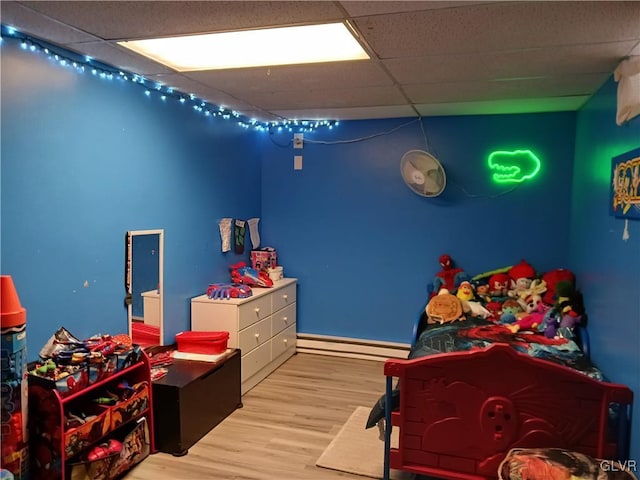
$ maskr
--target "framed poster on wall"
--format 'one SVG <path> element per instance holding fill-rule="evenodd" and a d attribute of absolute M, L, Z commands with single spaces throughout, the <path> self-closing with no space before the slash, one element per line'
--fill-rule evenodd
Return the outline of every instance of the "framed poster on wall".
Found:
<path fill-rule="evenodd" d="M 628 219 L 640 219 L 640 148 L 638 148 L 612 158 L 612 163 L 610 191 L 610 214 L 616 217 Z"/>

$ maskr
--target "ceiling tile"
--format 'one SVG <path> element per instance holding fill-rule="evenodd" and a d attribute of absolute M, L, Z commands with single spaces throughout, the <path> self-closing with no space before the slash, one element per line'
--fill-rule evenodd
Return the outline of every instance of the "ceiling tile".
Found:
<path fill-rule="evenodd" d="M 322 107 L 329 108 L 361 107 L 399 105 L 407 102 L 396 87 L 364 87 L 366 88 L 307 90 L 268 92 L 248 92 L 243 98 L 250 103 L 265 110 L 285 110 Z"/>
<path fill-rule="evenodd" d="M 246 92 L 259 92 L 296 91 L 314 89 L 339 88 L 344 89 L 349 88 L 393 85 L 393 81 L 376 62 L 364 60 L 356 61 L 329 63 L 318 65 L 299 65 L 244 69 L 191 72 L 186 75 L 204 84 L 214 87 L 232 94 L 242 94 Z"/>
<path fill-rule="evenodd" d="M 589 100 L 589 95 L 585 96 L 576 96 L 541 98 L 499 100 L 489 101 L 436 103 L 432 104 L 417 104 L 416 107 L 421 116 L 449 116 L 472 115 L 504 114 L 536 113 L 566 111 L 576 111 Z"/>
<path fill-rule="evenodd" d="M 97 1 L 27 1 L 22 2 L 35 10 L 65 23 L 72 24 L 85 31 L 92 31 L 102 39 L 124 39 L 160 37 L 182 34 L 190 34 L 278 25 L 306 23 L 322 20 L 339 20 L 342 16 L 341 10 L 332 2 L 321 1 L 287 2 L 251 1 L 247 2 L 235 1 Z"/>
<path fill-rule="evenodd" d="M 336 108 L 315 108 L 300 110 L 275 110 L 274 113 L 284 118 L 292 120 L 298 119 L 299 120 L 307 119 L 318 120 L 335 120 L 333 119 L 348 120 L 377 119 L 388 118 L 417 117 L 417 115 L 414 109 L 407 105 L 394 105 L 390 106 L 368 107 Z"/>
<path fill-rule="evenodd" d="M 90 41 L 95 41 L 96 37 L 84 32 L 48 18 L 32 11 L 32 10 L 16 2 L 10 1 L 0 1 L 0 17 L 2 24 L 14 27 L 20 32 L 39 37 L 41 39 L 63 46 L 73 42 Z"/>
<path fill-rule="evenodd" d="M 181 74 L 173 73 L 172 74 L 154 75 L 149 75 L 148 78 L 152 81 L 159 83 L 167 87 L 171 87 L 180 92 L 188 95 L 193 94 L 198 98 L 209 102 L 217 106 L 222 106 L 228 109 L 237 111 L 243 114 L 246 112 L 256 110 L 255 106 L 224 92 L 201 83 Z"/>
<path fill-rule="evenodd" d="M 546 76 L 551 72 L 557 75 L 612 72 L 620 61 L 634 45 L 633 40 L 624 42 L 614 42 L 588 46 L 583 45 L 533 49 L 517 51 L 468 54 L 438 55 L 414 58 L 390 59 L 382 62 L 400 84 L 419 83 L 436 83 L 466 81 L 473 79 L 481 80 Z"/>
<path fill-rule="evenodd" d="M 340 2 L 347 12 L 353 17 L 385 14 L 447 8 L 454 8 L 462 6 L 475 5 L 482 3 L 493 3 L 491 2 L 457 1 L 444 1 L 349 1 Z"/>
<path fill-rule="evenodd" d="M 576 76 L 562 76 L 550 78 L 517 80 L 509 81 L 486 81 L 411 85 L 403 86 L 404 90 L 410 99 L 415 103 L 427 103 L 458 102 L 484 100 L 562 96 L 583 95 L 592 95 L 608 78 L 610 74 L 591 74 Z"/>
<path fill-rule="evenodd" d="M 523 2 L 484 4 L 462 8 L 440 9 L 380 16 L 363 17 L 355 20 L 357 27 L 381 59 L 441 54 L 514 50 L 562 45 L 586 44 L 638 39 L 640 34 L 640 2 L 570 2 Z"/>

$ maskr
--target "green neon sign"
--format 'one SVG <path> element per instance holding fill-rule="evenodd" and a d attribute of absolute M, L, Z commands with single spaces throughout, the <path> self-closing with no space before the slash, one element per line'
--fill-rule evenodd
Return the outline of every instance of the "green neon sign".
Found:
<path fill-rule="evenodd" d="M 495 151 L 490 154 L 488 158 L 488 165 L 490 169 L 494 171 L 492 178 L 496 183 L 519 183 L 532 178 L 537 175 L 541 167 L 541 163 L 538 157 L 530 150 L 517 150 L 513 151 Z"/>

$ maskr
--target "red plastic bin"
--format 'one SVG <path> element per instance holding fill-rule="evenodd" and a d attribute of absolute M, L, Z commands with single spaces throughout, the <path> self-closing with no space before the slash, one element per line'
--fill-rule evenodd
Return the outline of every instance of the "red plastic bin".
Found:
<path fill-rule="evenodd" d="M 218 354 L 226 351 L 229 337 L 229 332 L 225 331 L 214 331 L 210 332 L 204 331 L 188 331 L 180 332 L 175 336 L 179 352 L 205 354 Z"/>

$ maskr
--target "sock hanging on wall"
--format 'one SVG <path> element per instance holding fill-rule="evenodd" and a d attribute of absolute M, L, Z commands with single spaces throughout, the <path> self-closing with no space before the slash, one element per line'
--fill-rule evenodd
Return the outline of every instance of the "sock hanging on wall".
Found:
<path fill-rule="evenodd" d="M 235 223 L 234 229 L 235 245 L 235 253 L 240 254 L 244 253 L 245 222 L 244 220 L 240 220 L 236 219 L 234 223 Z"/>
<path fill-rule="evenodd" d="M 258 227 L 259 218 L 252 218 L 247 221 L 250 231 L 250 235 L 253 249 L 257 249 L 260 244 L 260 237 Z"/>
<path fill-rule="evenodd" d="M 219 223 L 220 234 L 222 242 L 222 253 L 227 252 L 231 250 L 231 218 L 223 218 Z"/>

